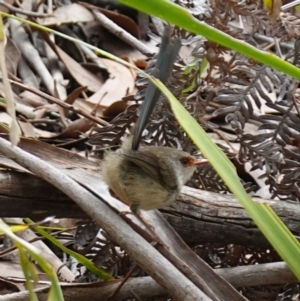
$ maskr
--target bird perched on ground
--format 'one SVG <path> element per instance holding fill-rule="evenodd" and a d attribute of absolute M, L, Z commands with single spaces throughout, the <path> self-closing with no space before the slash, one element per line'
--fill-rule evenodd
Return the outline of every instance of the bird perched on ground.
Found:
<path fill-rule="evenodd" d="M 150 82 L 146 91 L 145 99 L 141 107 L 139 117 L 135 126 L 133 135 L 126 137 L 120 149 L 115 152 L 108 151 L 105 155 L 102 164 L 102 170 L 103 178 L 110 188 L 124 203 L 128 204 L 133 212 L 137 212 L 139 209 L 146 210 L 156 209 L 166 207 L 175 201 L 183 186 L 192 176 L 197 166 L 207 162 L 206 160 L 200 160 L 181 150 L 169 147 L 153 146 L 139 146 L 142 133 L 160 95 L 160 91 Z M 171 41 L 169 29 L 167 29 L 163 37 L 162 42 L 156 63 L 153 75 L 165 83 L 171 71 L 180 47 L 180 40 Z"/>

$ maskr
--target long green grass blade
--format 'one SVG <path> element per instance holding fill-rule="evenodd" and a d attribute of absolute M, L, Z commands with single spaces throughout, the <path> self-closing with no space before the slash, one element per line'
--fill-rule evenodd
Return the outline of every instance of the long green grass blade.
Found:
<path fill-rule="evenodd" d="M 185 9 L 168 0 L 118 0 L 122 3 L 147 13 L 161 18 L 169 22 L 185 29 L 191 32 L 202 36 L 211 41 L 215 42 L 228 48 L 236 51 L 246 56 L 264 64 L 281 71 L 297 79 L 300 79 L 300 69 L 272 54 L 258 49 L 249 44 L 234 38 L 229 35 L 222 32 L 196 19 Z"/>
<path fill-rule="evenodd" d="M 27 259 L 25 254 L 25 250 L 37 263 L 41 268 L 48 276 L 51 282 L 51 286 L 50 290 L 52 291 L 55 296 L 55 301 L 62 301 L 64 300 L 58 279 L 56 274 L 49 263 L 39 254 L 39 250 L 33 245 L 26 241 L 25 241 L 12 232 L 10 228 L 2 221 L 0 219 L 0 230 L 13 240 L 16 245 L 20 251 L 20 257 L 22 266 L 26 279 L 34 279 L 33 277 L 34 273 L 33 269 L 28 267 L 27 263 Z M 32 285 L 30 282 L 30 292 L 31 300 L 36 300 L 35 295 L 33 291 Z"/>
<path fill-rule="evenodd" d="M 35 230 L 50 241 L 60 249 L 76 259 L 79 262 L 92 272 L 103 280 L 107 281 L 108 280 L 112 280 L 115 278 L 106 272 L 102 269 L 95 266 L 93 262 L 82 255 L 65 247 L 61 242 L 56 239 L 47 232 L 40 227 L 36 226 L 38 227 L 34 227 Z M 27 219 L 23 219 L 29 224 L 33 224 L 33 223 L 29 218 L 25 218 Z"/>

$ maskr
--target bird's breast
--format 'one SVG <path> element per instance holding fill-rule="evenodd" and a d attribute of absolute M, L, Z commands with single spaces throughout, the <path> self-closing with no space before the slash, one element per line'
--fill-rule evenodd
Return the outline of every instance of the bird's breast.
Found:
<path fill-rule="evenodd" d="M 129 205 L 136 204 L 140 210 L 148 210 L 162 208 L 169 206 L 175 201 L 179 192 L 177 185 L 175 190 L 168 189 L 159 183 L 145 172 L 143 169 L 129 161 L 114 153 L 108 153 L 105 157 L 102 166 L 102 171 L 103 179 L 118 197 L 120 200 Z"/>

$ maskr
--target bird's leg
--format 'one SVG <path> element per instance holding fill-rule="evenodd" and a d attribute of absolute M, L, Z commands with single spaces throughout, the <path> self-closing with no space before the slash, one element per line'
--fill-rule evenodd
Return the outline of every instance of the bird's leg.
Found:
<path fill-rule="evenodd" d="M 124 216 L 128 214 L 131 214 L 137 217 L 142 223 L 150 233 L 152 241 L 156 242 L 155 243 L 154 245 L 158 242 L 162 244 L 159 239 L 154 230 L 153 226 L 151 225 L 143 218 L 138 209 L 138 205 L 136 204 L 134 204 L 130 206 L 131 211 L 123 211 L 119 213 L 120 216 Z"/>
<path fill-rule="evenodd" d="M 124 216 L 128 214 L 132 214 L 138 218 L 144 225 L 147 228 L 150 233 L 153 244 L 153 246 L 154 246 L 158 243 L 163 246 L 167 249 L 169 249 L 159 238 L 155 232 L 155 230 L 153 226 L 149 224 L 149 222 L 143 218 L 144 217 L 140 214 L 139 205 L 138 203 L 133 203 L 130 207 L 131 211 L 123 211 L 119 213 L 120 216 Z"/>
<path fill-rule="evenodd" d="M 140 212 L 139 207 L 139 205 L 133 203 L 130 207 L 132 213 L 139 218 L 139 219 L 146 227 L 151 233 L 152 235 L 153 233 L 156 238 L 157 238 L 157 235 L 155 233 L 154 227 L 148 223 L 148 221 L 144 219 Z"/>
<path fill-rule="evenodd" d="M 158 243 L 163 246 L 167 248 L 168 248 L 160 239 L 155 232 L 155 230 L 153 226 L 146 220 L 145 220 L 141 214 L 140 210 L 138 209 L 139 205 L 137 204 L 132 204 L 130 207 L 130 208 L 132 212 L 144 225 L 149 231 L 151 235 L 151 238 L 154 243 L 154 247 L 155 246 L 157 242 Z"/>

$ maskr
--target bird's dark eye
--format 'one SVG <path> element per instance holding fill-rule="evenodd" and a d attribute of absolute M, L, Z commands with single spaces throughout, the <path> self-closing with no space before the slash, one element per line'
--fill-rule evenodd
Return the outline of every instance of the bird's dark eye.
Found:
<path fill-rule="evenodd" d="M 185 166 L 188 164 L 189 160 L 187 157 L 182 157 L 180 160 L 180 161 L 184 167 Z"/>

